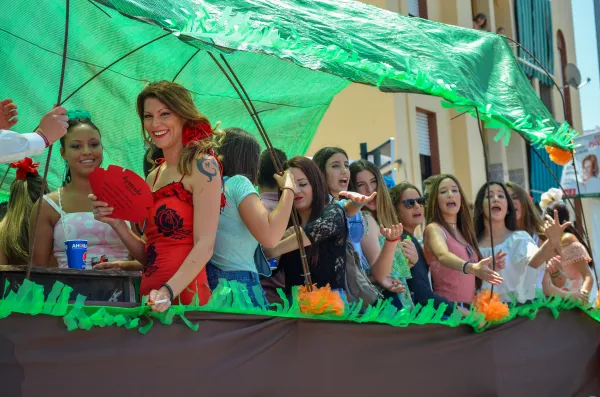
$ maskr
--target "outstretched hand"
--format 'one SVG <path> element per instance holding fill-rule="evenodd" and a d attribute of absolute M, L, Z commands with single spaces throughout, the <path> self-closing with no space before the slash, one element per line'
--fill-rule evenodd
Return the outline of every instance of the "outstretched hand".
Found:
<path fill-rule="evenodd" d="M 497 272 L 492 269 L 492 257 L 488 257 L 483 259 L 475 264 L 471 264 L 470 270 L 468 272 L 476 276 L 476 277 L 493 285 L 497 285 L 502 283 L 503 279 Z"/>
<path fill-rule="evenodd" d="M 396 224 L 398 225 L 393 225 L 389 228 L 385 228 L 384 225 L 380 226 L 380 232 L 382 236 L 386 238 L 386 240 L 390 241 L 399 240 L 403 232 L 403 225 L 401 224 Z"/>
<path fill-rule="evenodd" d="M 356 205 L 360 207 L 364 206 L 365 205 L 374 199 L 377 193 L 373 192 L 370 196 L 366 196 L 356 192 L 346 191 L 342 191 L 338 193 L 340 197 L 344 197 L 350 200 Z"/>
<path fill-rule="evenodd" d="M 545 216 L 544 231 L 545 234 L 557 255 L 562 255 L 562 246 L 561 242 L 563 233 L 568 227 L 572 226 L 572 222 L 566 222 L 561 225 L 558 216 L 558 211 L 555 210 L 553 218 L 548 215 Z"/>

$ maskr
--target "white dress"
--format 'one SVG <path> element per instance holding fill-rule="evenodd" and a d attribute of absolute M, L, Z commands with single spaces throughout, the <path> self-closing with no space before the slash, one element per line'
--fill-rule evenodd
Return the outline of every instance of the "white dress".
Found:
<path fill-rule="evenodd" d="M 513 297 L 518 303 L 523 303 L 536 297 L 536 290 L 539 286 L 540 273 L 545 267 L 545 263 L 537 269 L 529 267 L 530 258 L 540 249 L 533 238 L 526 231 L 515 231 L 507 238 L 502 243 L 495 246 L 494 251 L 496 253 L 500 250 L 507 254 L 505 260 L 505 268 L 498 272 L 504 280 L 502 284 L 494 286 L 494 291 L 498 293 L 501 300 L 507 302 L 513 301 Z M 483 257 L 489 257 L 492 253 L 491 247 L 479 247 Z M 490 289 L 491 285 L 486 282 L 482 282 L 482 289 Z"/>

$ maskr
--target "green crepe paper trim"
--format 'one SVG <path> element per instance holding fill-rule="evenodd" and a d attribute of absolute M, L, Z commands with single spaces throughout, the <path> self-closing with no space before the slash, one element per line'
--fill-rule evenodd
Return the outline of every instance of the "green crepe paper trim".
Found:
<path fill-rule="evenodd" d="M 443 98 L 442 106 L 446 108 L 455 108 L 460 112 L 466 111 L 475 117 L 475 107 L 479 112 L 481 120 L 502 129 L 497 138 L 506 146 L 510 139 L 510 130 L 515 130 L 537 147 L 551 145 L 570 152 L 574 146 L 572 140 L 580 135 L 565 122 L 558 129 L 551 120 L 538 117 L 531 121 L 531 115 L 526 116 L 529 121 L 522 120 L 510 121 L 495 112 L 491 104 L 479 103 L 458 95 L 456 85 L 447 83 L 442 79 L 434 80 L 426 73 L 409 64 L 409 58 L 405 59 L 404 70 L 399 70 L 384 62 L 373 62 L 365 58 L 360 58 L 348 41 L 349 51 L 334 45 L 324 46 L 302 37 L 291 27 L 292 34 L 287 38 L 282 37 L 276 23 L 262 24 L 258 27 L 252 26 L 252 12 L 238 12 L 234 15 L 232 7 L 226 7 L 218 19 L 210 15 L 208 11 L 198 4 L 198 9 L 192 13 L 184 9 L 188 17 L 187 21 L 178 24 L 170 20 L 154 22 L 170 30 L 183 41 L 195 47 L 202 46 L 194 40 L 227 53 L 241 48 L 245 51 L 256 51 L 291 60 L 303 67 L 313 69 L 301 61 L 301 57 L 318 58 L 325 62 L 341 64 L 378 77 L 375 86 L 379 87 L 385 82 L 397 82 L 408 89 Z M 227 42 L 227 48 L 215 43 Z"/>
<path fill-rule="evenodd" d="M 156 320 L 166 325 L 171 325 L 178 316 L 187 327 L 194 331 L 199 330 L 199 324 L 194 324 L 184 316 L 188 312 L 215 312 L 330 321 L 350 321 L 358 323 L 377 323 L 400 327 L 419 325 L 437 324 L 452 327 L 463 325 L 471 326 L 476 332 L 482 332 L 491 326 L 506 323 L 518 317 L 535 318 L 539 310 L 544 308 L 549 309 L 556 319 L 562 311 L 578 309 L 583 311 L 593 319 L 600 322 L 600 310 L 582 306 L 580 302 L 558 297 L 546 297 L 539 290 L 534 301 L 524 305 L 517 305 L 514 301 L 509 304 L 509 315 L 501 321 L 493 322 L 485 322 L 484 315 L 473 310 L 465 318 L 455 307 L 451 315 L 446 319 L 442 319 L 447 306 L 442 303 L 436 310 L 432 299 L 424 306 L 417 304 L 414 309 L 395 309 L 390 300 L 380 301 L 375 305 L 362 309 L 362 301 L 350 303 L 341 317 L 331 314 L 318 315 L 301 313 L 298 303 L 298 288 L 292 288 L 293 301 L 289 302 L 284 292 L 277 290 L 284 303 L 270 305 L 270 308 L 253 306 L 246 287 L 235 281 L 220 280 L 208 303 L 202 307 L 197 304 L 198 300 L 192 305 L 173 305 L 163 313 L 152 312 L 145 299 L 138 308 L 127 308 L 111 306 L 85 306 L 86 297 L 79 294 L 73 304 L 64 304 L 72 292 L 71 288 L 59 282 L 55 283 L 47 298 L 44 300 L 43 287 L 26 279 L 17 292 L 11 290 L 5 299 L 0 300 L 0 319 L 14 313 L 62 317 L 68 331 L 73 331 L 77 329 L 88 330 L 94 327 L 114 326 L 137 330 L 143 334 L 149 332 Z M 10 285 L 7 281 L 4 291 Z"/>

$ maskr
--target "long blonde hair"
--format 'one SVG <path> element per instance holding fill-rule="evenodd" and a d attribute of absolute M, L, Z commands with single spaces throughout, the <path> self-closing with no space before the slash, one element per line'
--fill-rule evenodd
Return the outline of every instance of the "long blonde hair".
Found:
<path fill-rule="evenodd" d="M 34 203 L 39 199 L 42 179 L 39 175 L 28 174 L 26 180 L 15 179 L 10 186 L 10 193 L 7 212 L 5 217 L 0 224 L 0 252 L 4 253 L 8 260 L 8 264 L 15 265 L 23 265 L 28 263 L 29 257 L 29 220 Z M 47 189 L 44 193 L 48 193 Z"/>
<path fill-rule="evenodd" d="M 356 178 L 358 173 L 365 170 L 370 172 L 375 176 L 377 183 L 376 194 L 376 211 L 375 218 L 379 224 L 387 228 L 388 228 L 399 223 L 386 184 L 380 171 L 376 165 L 366 160 L 362 159 L 354 162 L 350 165 L 351 178 L 350 181 L 350 191 L 357 191 L 356 186 Z"/>
<path fill-rule="evenodd" d="M 144 127 L 144 103 L 147 98 L 155 98 L 164 104 L 177 115 L 183 119 L 184 125 L 193 126 L 203 123 L 210 123 L 207 117 L 200 113 L 195 104 L 190 92 L 184 87 L 179 84 L 173 82 L 162 80 L 157 82 L 149 83 L 138 96 L 137 101 L 137 112 L 141 122 L 142 128 L 142 136 L 144 140 L 149 148 L 147 159 L 150 163 L 154 150 L 154 146 L 147 132 Z M 183 147 L 178 166 L 178 171 L 183 174 L 187 175 L 191 175 L 193 162 L 204 154 L 209 153 L 218 146 L 214 137 L 196 141 L 192 141 Z M 215 126 L 213 129 L 213 136 L 218 136 L 223 135 Z"/>

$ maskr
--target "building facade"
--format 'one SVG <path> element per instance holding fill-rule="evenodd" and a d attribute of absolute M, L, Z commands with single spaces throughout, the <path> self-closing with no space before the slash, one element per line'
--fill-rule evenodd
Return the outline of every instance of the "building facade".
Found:
<path fill-rule="evenodd" d="M 469 200 L 473 200 L 477 191 L 485 182 L 484 153 L 476 118 L 466 115 L 460 116 L 455 110 L 442 108 L 439 98 L 413 94 L 398 94 L 382 93 L 372 87 L 352 84 L 335 98 L 323 119 L 307 154 L 311 156 L 322 146 L 342 146 L 353 160 L 360 158 L 360 143 L 366 143 L 369 149 L 376 147 L 390 138 L 394 138 L 395 158 L 392 165 L 395 169 L 396 183 L 406 179 L 419 187 L 425 178 L 432 174 L 451 173 L 457 176 L 463 185 Z M 494 33 L 502 26 L 505 35 L 525 45 L 553 76 L 567 101 L 566 118 L 562 107 L 561 94 L 530 57 L 515 48 L 515 53 L 519 58 L 536 91 L 559 122 L 567 119 L 574 128 L 581 132 L 581 115 L 577 90 L 563 87 L 563 71 L 566 63 L 576 64 L 573 27 L 570 2 L 545 0 L 364 0 L 369 4 L 403 14 L 469 28 L 473 28 L 473 16 L 483 12 L 487 17 L 486 29 Z M 531 191 L 534 197 L 556 184 L 550 174 L 520 136 L 514 132 L 508 148 L 492 141 L 496 131 L 492 130 L 485 133 L 490 165 L 489 172 L 492 179 L 517 182 Z M 555 167 L 555 172 L 560 180 L 560 168 Z M 548 157 L 544 151 L 540 156 Z"/>

